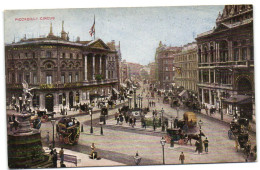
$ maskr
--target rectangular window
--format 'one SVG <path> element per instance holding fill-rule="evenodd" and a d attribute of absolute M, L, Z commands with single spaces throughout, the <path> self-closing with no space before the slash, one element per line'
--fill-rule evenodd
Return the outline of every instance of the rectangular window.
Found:
<path fill-rule="evenodd" d="M 242 60 L 247 60 L 247 48 L 242 48 Z"/>
<path fill-rule="evenodd" d="M 72 74 L 70 72 L 69 77 L 69 83 L 73 82 L 72 81 Z"/>
<path fill-rule="evenodd" d="M 51 75 L 47 75 L 46 78 L 46 83 L 48 84 L 52 84 L 52 76 Z"/>
<path fill-rule="evenodd" d="M 26 81 L 29 85 L 30 81 L 30 75 L 26 75 L 26 78 L 25 76 L 26 80 L 25 78 Z"/>
<path fill-rule="evenodd" d="M 34 84 L 37 84 L 37 77 L 36 73 L 33 77 L 33 80 Z"/>
<path fill-rule="evenodd" d="M 62 94 L 59 94 L 59 104 L 62 104 Z"/>
<path fill-rule="evenodd" d="M 35 56 L 35 52 L 34 51 L 32 55 L 34 59 L 36 55 Z"/>
<path fill-rule="evenodd" d="M 62 59 L 63 57 L 65 60 L 66 54 L 64 52 L 62 55 Z"/>
<path fill-rule="evenodd" d="M 62 74 L 61 77 L 61 83 L 63 83 L 64 85 L 65 81 L 65 74 Z"/>
<path fill-rule="evenodd" d="M 46 55 L 47 58 L 51 58 L 51 54 L 52 56 L 51 51 L 47 51 L 46 54 Z"/>
<path fill-rule="evenodd" d="M 78 82 L 79 81 L 78 74 L 78 72 L 75 76 L 75 81 Z"/>
<path fill-rule="evenodd" d="M 234 49 L 234 61 L 238 61 L 239 59 L 239 49 Z"/>
<path fill-rule="evenodd" d="M 73 57 L 73 54 L 71 52 L 70 54 L 70 59 L 74 58 Z"/>
<path fill-rule="evenodd" d="M 22 83 L 23 78 L 22 74 L 19 74 L 18 79 L 18 83 Z"/>

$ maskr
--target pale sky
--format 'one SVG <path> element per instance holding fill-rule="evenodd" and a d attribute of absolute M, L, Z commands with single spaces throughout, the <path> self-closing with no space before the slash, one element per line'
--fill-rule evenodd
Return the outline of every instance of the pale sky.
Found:
<path fill-rule="evenodd" d="M 5 11 L 4 17 L 5 21 L 4 26 L 5 30 L 5 43 L 11 43 L 15 37 L 16 41 L 21 38 L 26 34 L 27 38 L 36 37 L 40 35 L 48 35 L 50 23 L 51 21 L 53 26 L 53 31 L 55 35 L 60 34 L 62 25 L 62 20 L 64 20 L 64 27 L 66 32 L 69 32 L 70 40 L 75 40 L 78 35 L 81 40 L 91 40 L 89 33 L 89 31 L 93 23 L 94 15 L 96 19 L 96 39 L 101 38 L 105 43 L 114 40 L 118 43 L 120 40 L 121 48 L 122 58 L 130 62 L 134 62 L 146 65 L 147 64 L 154 61 L 155 52 L 160 40 L 164 44 L 174 46 L 180 46 L 188 43 L 194 41 L 194 35 L 210 30 L 215 26 L 215 22 L 219 12 L 223 10 L 224 6 L 194 6 L 178 7 L 151 7 L 129 8 L 112 8 L 68 9 L 34 10 L 27 10 Z M 27 17 L 38 17 L 38 19 L 33 21 L 15 21 L 15 18 L 24 18 Z M 39 19 L 41 17 L 55 17 L 55 20 L 50 21 L 46 20 L 44 21 Z"/>

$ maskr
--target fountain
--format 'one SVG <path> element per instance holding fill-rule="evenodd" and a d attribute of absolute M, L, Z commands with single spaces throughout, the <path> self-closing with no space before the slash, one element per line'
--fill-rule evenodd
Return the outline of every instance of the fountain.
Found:
<path fill-rule="evenodd" d="M 12 131 L 8 131 L 8 164 L 9 168 L 45 168 L 52 167 L 52 163 L 49 159 L 49 157 L 44 151 L 42 145 L 41 139 L 41 135 L 38 129 L 32 129 L 30 125 L 30 120 L 31 114 L 27 111 L 29 107 L 29 98 L 32 96 L 30 92 L 32 89 L 28 89 L 28 85 L 25 81 L 23 84 L 24 97 L 25 96 L 24 100 L 25 106 L 22 113 L 16 114 L 16 118 L 18 123 L 17 129 Z M 29 97 L 27 97 L 28 95 L 29 93 Z"/>

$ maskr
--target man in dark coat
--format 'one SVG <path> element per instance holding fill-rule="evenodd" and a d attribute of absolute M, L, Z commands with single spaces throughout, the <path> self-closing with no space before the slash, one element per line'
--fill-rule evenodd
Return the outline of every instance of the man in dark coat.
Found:
<path fill-rule="evenodd" d="M 178 123 L 178 119 L 177 116 L 174 120 L 174 128 L 177 128 Z"/>
<path fill-rule="evenodd" d="M 56 168 L 57 168 L 57 161 L 58 157 L 57 159 L 57 153 L 55 148 L 53 151 L 52 157 L 53 167 Z"/>

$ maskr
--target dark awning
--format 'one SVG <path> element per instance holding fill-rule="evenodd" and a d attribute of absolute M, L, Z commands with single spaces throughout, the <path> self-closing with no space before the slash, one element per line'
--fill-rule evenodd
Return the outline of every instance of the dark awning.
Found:
<path fill-rule="evenodd" d="M 252 98 L 251 96 L 243 95 L 234 95 L 234 96 L 224 100 L 222 101 L 229 104 L 245 104 L 250 103 L 252 102 Z"/>

